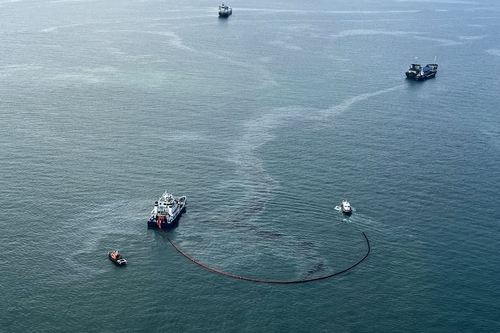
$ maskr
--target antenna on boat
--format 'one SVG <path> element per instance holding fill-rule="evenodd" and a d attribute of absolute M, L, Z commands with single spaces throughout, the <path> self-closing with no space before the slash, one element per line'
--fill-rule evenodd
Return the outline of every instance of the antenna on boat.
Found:
<path fill-rule="evenodd" d="M 437 58 L 437 57 L 435 54 L 434 64 L 438 63 L 436 62 Z"/>

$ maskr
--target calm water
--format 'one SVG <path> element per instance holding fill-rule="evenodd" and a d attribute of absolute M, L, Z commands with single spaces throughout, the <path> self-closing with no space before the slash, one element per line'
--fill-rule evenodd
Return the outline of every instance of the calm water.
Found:
<path fill-rule="evenodd" d="M 362 1 L 292 1 L 269 3 L 262 0 L 230 3 L 234 13 L 228 20 L 216 18 L 217 3 L 196 0 L 186 4 L 170 1 L 19 1 L 0 1 L 0 332 L 500 332 L 499 242 L 500 126 L 500 5 L 496 0 Z M 202 269 L 177 253 L 158 230 L 145 228 L 152 204 L 165 190 L 188 197 L 188 210 L 169 235 L 186 253 L 215 268 L 252 278 L 290 280 L 317 277 L 344 269 L 360 259 L 367 250 L 362 231 L 369 237 L 373 249 L 368 259 L 348 273 L 323 281 L 293 285 L 267 285 L 236 280 Z M 416 56 L 423 65 L 436 59 L 440 67 L 436 79 L 417 83 L 404 80 L 404 72 Z M 128 267 L 116 267 L 107 259 L 107 251 L 118 248 L 129 262 Z M 345 197 L 357 210 L 349 219 L 333 209 Z"/>

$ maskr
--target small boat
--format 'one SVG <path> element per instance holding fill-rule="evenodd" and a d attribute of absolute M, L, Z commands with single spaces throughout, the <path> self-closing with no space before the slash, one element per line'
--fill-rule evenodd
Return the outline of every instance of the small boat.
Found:
<path fill-rule="evenodd" d="M 151 216 L 148 222 L 148 226 L 152 227 L 165 228 L 173 228 L 178 219 L 184 210 L 185 212 L 187 201 L 186 196 L 178 197 L 174 197 L 171 193 L 165 192 L 154 204 L 153 210 L 151 212 Z"/>
<path fill-rule="evenodd" d="M 231 14 L 232 16 L 232 8 L 228 6 L 223 3 L 218 8 L 218 13 L 219 17 L 229 17 Z"/>
<path fill-rule="evenodd" d="M 415 58 L 415 63 L 412 63 L 409 68 L 406 72 L 405 74 L 408 79 L 412 79 L 417 81 L 421 81 L 426 80 L 430 78 L 434 78 L 435 77 L 437 73 L 438 65 L 436 62 L 436 58 L 434 59 L 434 63 L 430 63 L 426 65 L 423 67 L 419 64 L 417 62 L 417 58 Z"/>
<path fill-rule="evenodd" d="M 341 205 L 340 203 L 340 208 L 343 213 L 347 215 L 350 215 L 352 212 L 352 208 L 347 200 L 342 200 Z"/>
<path fill-rule="evenodd" d="M 110 260 L 111 260 L 118 265 L 122 266 L 127 264 L 127 262 L 121 255 L 118 251 L 110 251 L 108 253 Z"/>

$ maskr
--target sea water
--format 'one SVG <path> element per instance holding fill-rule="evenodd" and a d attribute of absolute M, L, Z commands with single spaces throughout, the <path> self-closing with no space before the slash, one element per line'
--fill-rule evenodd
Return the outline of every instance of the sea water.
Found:
<path fill-rule="evenodd" d="M 499 113 L 500 5 L 494 0 L 364 1 L 233 1 L 233 15 L 227 19 L 217 18 L 217 3 L 158 1 L 0 1 L 0 332 L 494 332 L 500 330 L 498 189 L 500 182 L 500 118 Z M 204 264 L 229 273 L 257 279 L 290 281 L 320 277 L 345 269 L 363 257 L 368 250 L 362 232 L 366 233 L 372 250 L 367 259 L 348 272 L 325 280 L 294 285 L 270 285 L 238 280 L 206 270 L 181 256 L 158 230 L 145 227 L 154 202 L 165 190 L 188 199 L 188 208 L 169 236 L 183 251 Z M 435 60 L 440 65 L 436 78 L 423 82 L 406 81 L 404 73 L 415 57 L 422 66 Z M 117 249 L 128 259 L 127 267 L 117 267 L 107 257 L 107 251 Z M 356 211 L 348 218 L 334 208 L 347 198 Z"/>

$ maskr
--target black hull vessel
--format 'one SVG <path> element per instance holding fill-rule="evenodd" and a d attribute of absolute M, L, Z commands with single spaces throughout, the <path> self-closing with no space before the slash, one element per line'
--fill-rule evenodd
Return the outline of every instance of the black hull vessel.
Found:
<path fill-rule="evenodd" d="M 423 81 L 435 77 L 437 73 L 438 65 L 435 58 L 434 63 L 431 63 L 427 64 L 423 67 L 415 61 L 415 63 L 412 63 L 409 68 L 406 72 L 406 78 L 408 79 L 412 79 L 416 81 Z"/>

